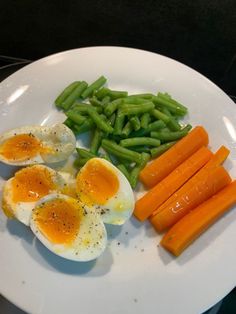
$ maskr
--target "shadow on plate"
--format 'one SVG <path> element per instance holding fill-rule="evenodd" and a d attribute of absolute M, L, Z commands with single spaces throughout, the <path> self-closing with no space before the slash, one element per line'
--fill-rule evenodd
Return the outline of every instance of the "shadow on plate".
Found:
<path fill-rule="evenodd" d="M 63 258 L 58 256 L 50 251 L 36 238 L 28 227 L 22 224 L 15 220 L 9 220 L 8 218 L 6 226 L 8 230 L 13 236 L 17 237 L 21 240 L 23 249 L 25 249 L 30 256 L 38 263 L 51 270 L 58 271 L 65 274 L 72 275 L 77 275 L 79 276 L 84 275 L 92 277 L 102 276 L 109 272 L 113 263 L 113 258 L 110 250 L 107 247 L 105 251 L 98 259 L 92 261 L 86 262 L 78 262 L 67 260 Z"/>

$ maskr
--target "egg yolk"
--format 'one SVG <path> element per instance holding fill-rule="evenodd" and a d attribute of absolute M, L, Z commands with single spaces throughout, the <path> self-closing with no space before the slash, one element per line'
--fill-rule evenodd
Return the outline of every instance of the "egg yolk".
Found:
<path fill-rule="evenodd" d="M 12 188 L 13 198 L 12 196 L 14 202 L 32 202 L 36 201 L 46 195 L 49 194 L 50 190 L 55 189 L 55 185 L 52 180 L 50 172 L 45 168 L 40 169 L 40 168 L 36 166 L 31 166 L 33 167 L 28 167 L 21 170 L 16 173 L 12 181 Z"/>
<path fill-rule="evenodd" d="M 61 199 L 55 199 L 42 204 L 33 211 L 33 218 L 37 225 L 40 231 L 49 241 L 55 244 L 68 244 L 72 243 L 75 239 L 78 233 L 80 225 L 82 211 L 78 203 L 76 203 Z"/>
<path fill-rule="evenodd" d="M 117 177 L 115 173 L 104 164 L 98 160 L 90 160 L 78 175 L 77 174 L 76 185 L 77 193 L 81 201 L 89 205 L 95 204 L 104 205 L 111 197 L 115 195 L 118 190 L 119 186 L 119 182 Z"/>
<path fill-rule="evenodd" d="M 19 134 L 12 137 L 6 140 L 0 147 L 0 154 L 9 160 L 26 160 L 36 156 L 39 152 L 40 153 L 46 152 L 44 146 L 43 148 L 42 144 L 33 134 L 29 133 L 30 134 Z"/>

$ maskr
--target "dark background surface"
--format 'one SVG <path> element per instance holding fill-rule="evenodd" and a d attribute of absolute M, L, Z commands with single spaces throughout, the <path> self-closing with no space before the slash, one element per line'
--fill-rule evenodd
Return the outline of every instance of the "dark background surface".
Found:
<path fill-rule="evenodd" d="M 54 53 L 74 48 L 105 45 L 133 47 L 147 50 L 168 56 L 193 68 L 209 78 L 231 96 L 236 96 L 236 0 L 197 0 L 193 1 L 181 0 L 156 1 L 152 0 L 140 1 L 126 1 L 122 0 L 98 1 L 85 0 L 71 1 L 34 1 L 30 0 L 12 1 L 0 0 L 0 81 L 26 63 L 8 67 L 10 64 L 20 61 L 7 59 L 3 55 L 22 59 L 35 60 Z M 223 302 L 218 313 L 223 314 L 236 313 L 236 294 L 235 289 Z"/>

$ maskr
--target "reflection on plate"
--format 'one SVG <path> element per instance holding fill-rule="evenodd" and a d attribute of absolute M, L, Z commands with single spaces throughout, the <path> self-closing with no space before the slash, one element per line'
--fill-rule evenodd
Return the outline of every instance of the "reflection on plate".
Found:
<path fill-rule="evenodd" d="M 1 276 L 0 292 L 11 301 L 30 313 L 62 313 L 79 311 L 84 314 L 89 314 L 95 311 L 101 313 L 130 313 L 141 314 L 148 310 L 149 314 L 160 313 L 200 313 L 207 309 L 224 297 L 235 286 L 236 258 L 234 243 L 236 232 L 236 213 L 233 209 L 211 228 L 176 260 L 157 245 L 160 239 L 148 222 L 142 225 L 133 218 L 123 226 L 108 226 L 109 246 L 103 255 L 95 261 L 84 263 L 78 263 L 65 260 L 51 253 L 36 240 L 28 228 L 15 221 L 8 220 L 0 212 L 0 272 Z M 201 123 L 208 130 L 211 141 L 211 148 L 214 152 L 222 143 L 231 149 L 231 154 L 226 166 L 232 176 L 236 178 L 236 134 L 235 130 L 236 120 L 235 104 L 216 86 L 203 76 L 189 68 L 175 61 L 159 55 L 135 49 L 112 47 L 93 47 L 73 50 L 50 56 L 26 66 L 11 76 L 0 84 L 0 111 L 1 119 L 0 132 L 23 125 L 32 124 L 46 125 L 63 121 L 64 116 L 55 109 L 53 102 L 58 93 L 68 84 L 74 80 L 83 79 L 90 82 L 102 74 L 108 78 L 109 86 L 114 89 L 123 89 L 133 93 L 166 91 L 189 108 L 189 120 L 193 126 Z M 0 164 L 1 186 L 13 171 L 12 167 Z"/>

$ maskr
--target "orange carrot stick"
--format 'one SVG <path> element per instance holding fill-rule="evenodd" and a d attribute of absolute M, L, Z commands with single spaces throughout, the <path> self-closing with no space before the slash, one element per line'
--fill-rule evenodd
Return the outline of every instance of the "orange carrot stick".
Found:
<path fill-rule="evenodd" d="M 196 152 L 181 164 L 175 169 L 165 178 L 148 192 L 140 199 L 136 202 L 135 207 L 134 214 L 138 220 L 143 221 L 149 217 L 155 209 L 161 205 L 165 201 L 193 175 L 202 167 L 208 162 L 213 155 L 211 151 L 204 146 Z"/>
<path fill-rule="evenodd" d="M 161 245 L 166 249 L 176 256 L 180 255 L 185 248 L 187 247 L 214 223 L 218 219 L 228 210 L 234 205 L 236 204 L 236 181 L 234 181 L 219 192 L 203 203 L 196 208 L 174 225 L 166 234 L 161 241 Z"/>
<path fill-rule="evenodd" d="M 178 190 L 167 199 L 161 206 L 157 206 L 155 210 L 152 215 L 153 216 L 164 209 L 168 205 L 172 203 L 178 199 L 181 195 L 185 193 L 198 181 L 201 176 L 205 176 L 207 173 L 209 168 L 216 167 L 217 167 L 225 161 L 228 156 L 230 151 L 224 146 L 221 146 L 208 162 L 205 165 L 202 169 L 201 169 L 191 178 Z"/>
<path fill-rule="evenodd" d="M 201 176 L 197 182 L 185 193 L 181 194 L 174 202 L 166 206 L 163 210 L 159 212 L 155 215 L 150 218 L 152 224 L 159 233 L 169 228 L 173 225 L 197 206 L 209 198 L 230 183 L 231 179 L 228 173 L 221 165 L 215 168 L 209 168 L 205 176 Z"/>
<path fill-rule="evenodd" d="M 140 179 L 146 186 L 150 188 L 154 186 L 159 182 L 178 166 L 195 152 L 202 146 L 207 146 L 208 142 L 208 135 L 205 129 L 201 126 L 196 126 L 190 133 L 180 140 L 166 152 L 145 167 L 140 173 Z"/>

